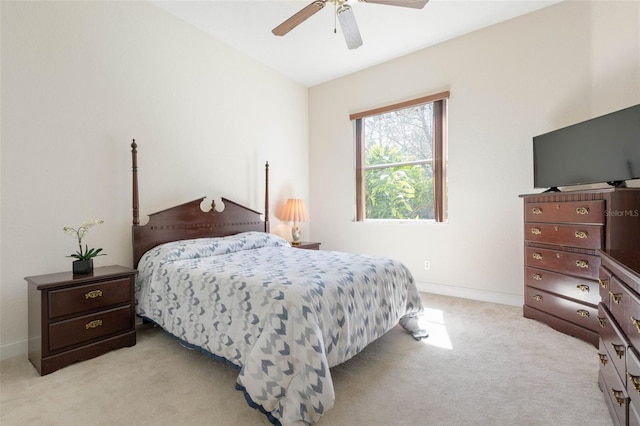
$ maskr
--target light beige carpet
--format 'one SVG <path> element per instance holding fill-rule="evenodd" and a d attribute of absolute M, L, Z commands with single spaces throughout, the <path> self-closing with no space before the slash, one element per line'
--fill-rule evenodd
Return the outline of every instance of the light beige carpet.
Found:
<path fill-rule="evenodd" d="M 610 425 L 611 421 L 597 382 L 598 362 L 596 349 L 589 344 L 557 332 L 543 324 L 523 318 L 521 308 L 428 294 L 423 294 L 431 337 L 421 342 L 415 341 L 398 326 L 350 361 L 331 370 L 337 397 L 335 406 L 323 416 L 319 424 L 325 425 Z M 95 359 L 75 364 L 41 378 L 25 357 L 11 359 L 0 363 L 0 422 L 2 426 L 33 425 L 268 425 L 266 418 L 246 404 L 243 394 L 234 388 L 237 371 L 223 363 L 184 348 L 160 330 L 146 326 L 139 329 L 137 346 L 111 352 Z"/>

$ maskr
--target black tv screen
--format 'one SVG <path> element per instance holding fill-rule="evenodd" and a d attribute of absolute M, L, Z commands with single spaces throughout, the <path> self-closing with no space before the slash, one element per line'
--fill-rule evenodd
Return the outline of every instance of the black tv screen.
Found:
<path fill-rule="evenodd" d="M 553 188 L 583 184 L 608 183 L 614 186 L 620 186 L 627 180 L 640 178 L 640 104 L 537 136 L 533 137 L 534 171 L 534 188 Z"/>

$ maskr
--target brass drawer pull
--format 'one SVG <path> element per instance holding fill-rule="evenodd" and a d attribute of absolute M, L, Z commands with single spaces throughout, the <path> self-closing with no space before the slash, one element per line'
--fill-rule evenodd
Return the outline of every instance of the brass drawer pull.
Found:
<path fill-rule="evenodd" d="M 630 317 L 632 322 L 635 326 L 638 332 L 640 333 L 640 320 L 637 319 L 632 316 Z"/>
<path fill-rule="evenodd" d="M 602 365 L 606 365 L 608 361 L 607 359 L 607 355 L 606 354 L 602 354 L 598 353 L 599 358 Z"/>
<path fill-rule="evenodd" d="M 90 329 L 94 329 L 103 325 L 103 324 L 102 320 L 98 319 L 99 320 L 94 320 L 89 322 L 86 324 L 85 325 L 85 329 L 89 330 Z"/>
<path fill-rule="evenodd" d="M 104 296 L 101 290 L 93 290 L 85 294 L 85 299 L 93 299 Z"/>
<path fill-rule="evenodd" d="M 634 389 L 639 393 L 640 393 L 640 376 L 635 376 L 630 373 L 627 372 L 627 375 L 629 379 L 633 384 Z"/>
<path fill-rule="evenodd" d="M 533 298 L 535 301 L 540 302 L 544 299 L 543 298 L 541 295 L 534 295 Z"/>
<path fill-rule="evenodd" d="M 614 294 L 613 292 L 609 291 L 609 293 L 612 299 L 615 304 L 620 304 L 620 303 L 622 299 L 622 294 Z"/>
<path fill-rule="evenodd" d="M 603 289 L 608 289 L 609 280 L 603 280 L 599 278 L 598 280 L 600 284 Z"/>
<path fill-rule="evenodd" d="M 535 228 L 531 228 L 531 233 L 535 235 L 540 235 L 542 233 L 540 229 L 533 227 Z"/>
<path fill-rule="evenodd" d="M 536 252 L 535 251 L 532 255 L 533 259 L 537 260 L 541 260 L 542 259 L 542 255 L 540 253 Z"/>
<path fill-rule="evenodd" d="M 584 310 L 581 309 L 576 311 L 578 315 L 584 318 L 589 318 L 590 315 L 588 311 Z"/>
<path fill-rule="evenodd" d="M 543 279 L 541 274 L 535 273 L 533 275 L 532 273 L 532 278 L 537 281 L 542 281 L 542 279 Z"/>
<path fill-rule="evenodd" d="M 618 391 L 612 388 L 611 389 L 612 395 L 613 395 L 618 405 L 621 407 L 623 406 L 625 401 L 624 394 L 622 391 Z"/>
<path fill-rule="evenodd" d="M 581 239 L 588 239 L 588 233 L 585 231 L 576 231 L 575 233 L 575 237 Z"/>
<path fill-rule="evenodd" d="M 607 322 L 606 318 L 598 317 L 598 321 L 601 328 L 606 328 L 607 324 Z"/>
<path fill-rule="evenodd" d="M 533 207 L 532 209 L 532 213 L 536 215 L 538 215 L 542 214 L 543 211 L 542 208 L 537 207 Z"/>
<path fill-rule="evenodd" d="M 621 359 L 623 358 L 625 352 L 625 348 L 624 345 L 619 345 L 612 343 L 612 346 L 615 351 L 617 356 Z"/>
<path fill-rule="evenodd" d="M 585 269 L 589 268 L 589 262 L 586 260 L 577 260 L 576 262 L 576 266 L 579 268 Z"/>
<path fill-rule="evenodd" d="M 578 290 L 588 293 L 590 291 L 590 287 L 589 286 L 584 284 L 581 284 L 576 286 Z"/>
<path fill-rule="evenodd" d="M 589 208 L 587 207 L 580 207 L 576 208 L 576 214 L 581 215 L 585 215 L 589 214 Z"/>

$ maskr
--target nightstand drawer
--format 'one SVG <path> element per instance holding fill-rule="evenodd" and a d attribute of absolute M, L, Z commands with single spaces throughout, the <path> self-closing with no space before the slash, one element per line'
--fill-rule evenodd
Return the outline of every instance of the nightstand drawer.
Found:
<path fill-rule="evenodd" d="M 131 306 L 127 305 L 122 307 L 110 310 L 55 323 L 49 325 L 49 351 L 55 351 L 73 345 L 131 329 L 134 320 L 131 313 Z"/>
<path fill-rule="evenodd" d="M 292 246 L 293 248 L 297 248 L 311 250 L 320 250 L 320 247 L 321 243 L 319 242 L 299 242 L 301 243 L 294 245 L 293 243 Z"/>
<path fill-rule="evenodd" d="M 119 304 L 129 303 L 131 299 L 131 278 L 124 278 L 115 280 L 96 283 L 82 286 L 51 291 L 49 295 L 49 318 L 51 319 L 103 308 Z"/>

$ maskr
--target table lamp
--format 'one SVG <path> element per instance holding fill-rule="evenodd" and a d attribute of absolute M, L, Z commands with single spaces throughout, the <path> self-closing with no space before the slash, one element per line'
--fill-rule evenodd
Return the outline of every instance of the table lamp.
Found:
<path fill-rule="evenodd" d="M 288 199 L 285 205 L 283 215 L 283 220 L 293 222 L 292 233 L 292 245 L 301 245 L 300 236 L 300 230 L 298 226 L 298 222 L 308 222 L 308 213 L 303 200 L 292 198 L 293 199 Z"/>

